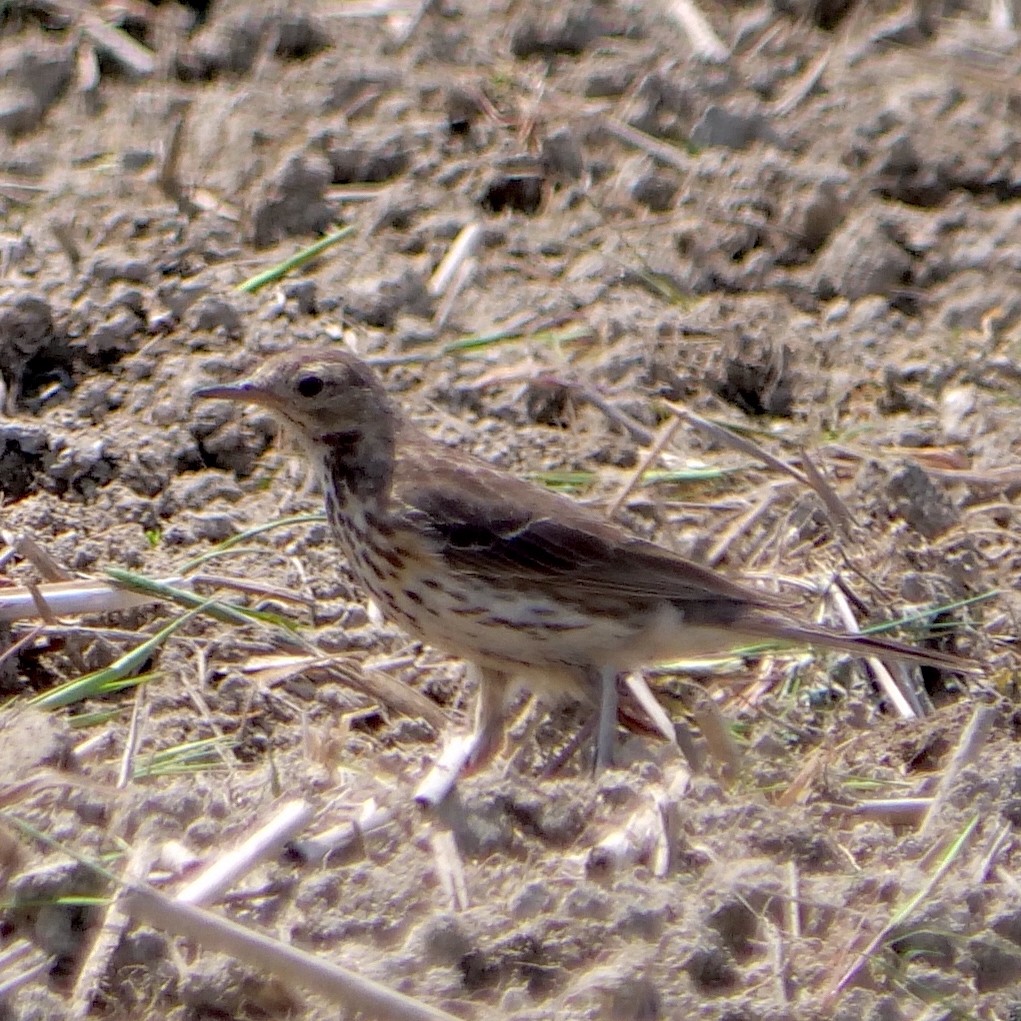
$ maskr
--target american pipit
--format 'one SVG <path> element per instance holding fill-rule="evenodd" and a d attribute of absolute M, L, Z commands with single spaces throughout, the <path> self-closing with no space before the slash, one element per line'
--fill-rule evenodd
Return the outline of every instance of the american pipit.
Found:
<path fill-rule="evenodd" d="M 386 615 L 413 636 L 471 663 L 480 682 L 471 763 L 483 764 L 502 744 L 506 696 L 513 681 L 536 690 L 570 695 L 598 706 L 597 767 L 611 762 L 617 719 L 617 676 L 623 672 L 653 663 L 727 650 L 746 640 L 781 640 L 960 669 L 961 660 L 876 637 L 836 633 L 793 618 L 781 601 L 636 537 L 589 508 L 434 441 L 403 417 L 371 368 L 345 350 L 300 348 L 272 357 L 246 381 L 200 389 L 197 396 L 255 403 L 267 408 L 297 435 L 319 473 L 331 527 L 359 583 Z"/>

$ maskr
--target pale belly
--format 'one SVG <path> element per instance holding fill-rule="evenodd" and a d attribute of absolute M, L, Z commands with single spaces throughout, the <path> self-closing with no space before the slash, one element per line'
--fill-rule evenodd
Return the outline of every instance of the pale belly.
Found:
<path fill-rule="evenodd" d="M 668 660 L 718 651 L 735 644 L 739 637 L 720 629 L 687 626 L 680 609 L 666 600 L 639 614 L 622 602 L 620 615 L 592 617 L 571 601 L 555 598 L 543 591 L 510 591 L 477 578 L 460 587 L 442 584 L 439 560 L 422 546 L 412 550 L 397 544 L 383 549 L 378 537 L 369 536 L 364 521 L 345 517 L 334 521 L 334 531 L 358 583 L 386 618 L 425 643 L 486 669 L 500 672 L 527 682 L 531 687 L 582 696 L 591 691 L 590 672 L 608 667 L 623 671 Z"/>

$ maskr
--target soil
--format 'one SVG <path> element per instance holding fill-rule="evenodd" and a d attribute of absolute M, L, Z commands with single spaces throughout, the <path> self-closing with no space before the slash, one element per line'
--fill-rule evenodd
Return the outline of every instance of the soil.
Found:
<path fill-rule="evenodd" d="M 172 895 L 196 866 L 241 841 L 285 800 L 304 798 L 315 811 L 303 839 L 383 808 L 390 819 L 321 860 L 299 842 L 246 875 L 214 911 L 462 1018 L 1001 1019 L 1021 1015 L 1021 769 L 1016 679 L 1021 347 L 1021 93 L 1018 43 L 1006 5 L 861 5 L 830 0 L 701 5 L 730 55 L 701 57 L 666 2 L 487 3 L 73 4 L 23 1 L 0 11 L 0 318 L 2 554 L 5 584 L 37 584 L 117 567 L 157 579 L 202 573 L 197 590 L 288 617 L 345 669 L 327 675 L 268 666 L 280 629 L 197 616 L 135 668 L 148 682 L 55 711 L 29 706 L 30 698 L 114 661 L 180 613 L 165 601 L 113 613 L 13 622 L 3 637 L 0 769 L 0 1018 L 335 1018 L 336 1003 L 163 930 L 124 922 L 99 955 L 111 886 L 68 851 L 119 871 L 149 854 L 151 880 Z M 522 705 L 509 748 L 500 762 L 465 780 L 440 812 L 418 808 L 412 794 L 448 736 L 468 727 L 473 693 L 461 664 L 409 641 L 363 601 L 321 521 L 286 522 L 223 550 L 220 544 L 266 522 L 318 512 L 321 498 L 267 416 L 189 396 L 295 343 L 348 344 L 378 365 L 405 408 L 438 438 L 597 503 L 642 535 L 783 591 L 838 628 L 836 590 L 861 624 L 906 618 L 902 638 L 974 659 L 975 675 L 915 672 L 921 715 L 904 719 L 867 665 L 819 653 L 762 651 L 649 675 L 674 717 L 688 758 L 657 737 L 623 737 L 620 767 L 592 777 L 578 707 Z M 355 232 L 254 294 L 237 286 L 344 224 Z M 349 683 L 360 669 L 426 697 L 439 727 Z M 443 287 L 433 276 L 463 229 L 476 224 L 475 247 Z M 737 430 L 745 447 L 676 414 L 676 407 Z"/>

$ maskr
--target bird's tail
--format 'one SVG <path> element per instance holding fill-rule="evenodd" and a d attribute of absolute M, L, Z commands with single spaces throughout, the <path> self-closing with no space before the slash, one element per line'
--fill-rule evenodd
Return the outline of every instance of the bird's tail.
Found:
<path fill-rule="evenodd" d="M 805 625 L 774 616 L 761 614 L 744 618 L 735 626 L 742 634 L 754 638 L 823 647 L 845 652 L 855 656 L 884 658 L 912 662 L 958 672 L 971 673 L 976 671 L 975 663 L 955 655 L 917 647 L 877 635 L 842 633 L 819 626 Z"/>

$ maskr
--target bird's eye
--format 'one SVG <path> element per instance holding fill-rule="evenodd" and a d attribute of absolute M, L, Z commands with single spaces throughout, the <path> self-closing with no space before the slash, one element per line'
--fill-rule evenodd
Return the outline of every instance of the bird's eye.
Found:
<path fill-rule="evenodd" d="M 301 376 L 297 383 L 297 391 L 302 397 L 311 398 L 319 394 L 322 390 L 324 385 L 323 381 L 319 376 L 312 374 Z"/>

